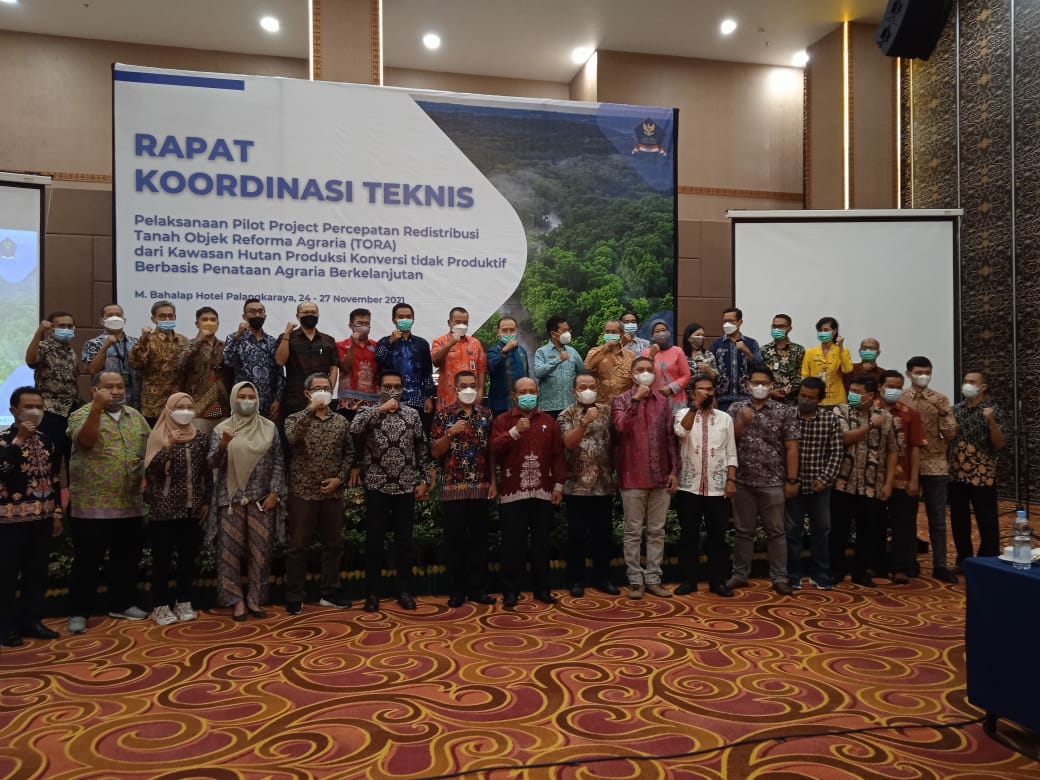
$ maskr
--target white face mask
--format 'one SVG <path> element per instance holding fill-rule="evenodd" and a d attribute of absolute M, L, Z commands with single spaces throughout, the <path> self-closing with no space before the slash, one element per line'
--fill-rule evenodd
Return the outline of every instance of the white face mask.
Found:
<path fill-rule="evenodd" d="M 962 386 L 961 391 L 963 397 L 970 400 L 976 398 L 981 392 L 980 388 L 976 385 L 968 383 L 964 383 Z"/>
<path fill-rule="evenodd" d="M 570 331 L 559 334 L 559 338 L 561 345 L 567 345 L 571 343 L 572 337 Z"/>
<path fill-rule="evenodd" d="M 18 417 L 21 422 L 27 423 L 38 426 L 44 417 L 44 410 L 35 408 L 22 411 Z"/>
<path fill-rule="evenodd" d="M 177 409 L 170 412 L 170 414 L 172 419 L 179 425 L 187 425 L 193 421 L 195 417 L 195 412 L 191 409 Z"/>
<path fill-rule="evenodd" d="M 465 404 L 473 404 L 477 397 L 477 392 L 476 388 L 463 388 L 457 392 L 459 400 Z"/>
<path fill-rule="evenodd" d="M 328 406 L 331 401 L 332 396 L 330 391 L 324 390 L 316 390 L 311 393 L 311 400 L 317 400 L 322 406 Z"/>
<path fill-rule="evenodd" d="M 633 378 L 638 384 L 647 386 L 652 384 L 654 380 L 654 372 L 639 372 L 633 374 Z"/>
<path fill-rule="evenodd" d="M 468 324 L 460 324 L 453 325 L 452 330 L 455 335 L 462 336 L 466 335 L 468 331 Z"/>
<path fill-rule="evenodd" d="M 912 380 L 914 385 L 920 388 L 925 388 L 929 385 L 931 378 L 931 374 L 920 374 L 912 376 Z"/>
<path fill-rule="evenodd" d="M 595 403 L 598 394 L 596 390 L 592 389 L 585 389 L 578 392 L 577 395 L 579 402 L 585 405 L 590 405 Z"/>
<path fill-rule="evenodd" d="M 112 317 L 105 318 L 102 323 L 105 328 L 111 331 L 119 331 L 123 329 L 125 325 L 125 319 L 118 316 L 110 316 Z"/>
<path fill-rule="evenodd" d="M 738 330 L 738 326 L 736 323 L 728 322 L 723 322 L 723 331 L 725 335 L 731 335 Z"/>
<path fill-rule="evenodd" d="M 750 387 L 750 393 L 753 398 L 757 400 L 763 400 L 768 397 L 770 390 L 769 386 L 764 386 L 759 385 Z"/>

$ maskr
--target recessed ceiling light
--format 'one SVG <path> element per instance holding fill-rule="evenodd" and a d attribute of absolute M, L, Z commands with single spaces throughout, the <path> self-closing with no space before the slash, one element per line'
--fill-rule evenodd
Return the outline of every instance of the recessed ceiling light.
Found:
<path fill-rule="evenodd" d="M 573 48 L 571 56 L 572 62 L 581 65 L 585 63 L 592 55 L 594 51 L 594 47 L 590 46 L 580 46 Z"/>
<path fill-rule="evenodd" d="M 430 50 L 437 50 L 441 45 L 441 37 L 435 33 L 431 32 L 424 35 L 422 39 L 423 45 Z"/>
<path fill-rule="evenodd" d="M 5 4 L 14 5 L 18 4 L 18 0 L 0 0 L 0 2 L 1 2 Z"/>
<path fill-rule="evenodd" d="M 732 19 L 725 19 L 720 26 L 720 32 L 724 35 L 729 35 L 737 29 L 737 22 Z"/>
<path fill-rule="evenodd" d="M 809 62 L 809 54 L 803 50 L 795 53 L 792 57 L 792 64 L 796 67 L 803 67 Z"/>
<path fill-rule="evenodd" d="M 270 33 L 277 33 L 280 29 L 280 23 L 277 18 L 270 16 L 265 16 L 260 19 L 260 26 L 266 31 Z"/>

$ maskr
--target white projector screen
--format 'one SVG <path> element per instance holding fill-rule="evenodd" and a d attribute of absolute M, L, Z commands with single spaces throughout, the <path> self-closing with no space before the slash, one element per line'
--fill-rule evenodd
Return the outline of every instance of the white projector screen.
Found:
<path fill-rule="evenodd" d="M 953 399 L 958 380 L 959 329 L 956 302 L 956 217 L 960 211 L 842 211 L 728 212 L 733 224 L 734 300 L 744 313 L 743 331 L 764 344 L 769 341 L 771 318 L 781 312 L 793 317 L 792 340 L 807 347 L 817 344 L 815 322 L 824 315 L 835 317 L 856 363 L 862 338 L 878 338 L 882 350 L 877 362 L 882 368 L 904 371 L 908 357 L 925 354 L 934 364 L 932 387 Z"/>

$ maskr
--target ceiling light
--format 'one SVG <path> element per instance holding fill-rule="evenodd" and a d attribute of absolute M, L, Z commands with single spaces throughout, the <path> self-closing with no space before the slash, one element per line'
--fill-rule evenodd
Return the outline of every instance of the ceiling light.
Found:
<path fill-rule="evenodd" d="M 720 32 L 724 35 L 729 35 L 737 29 L 737 22 L 732 19 L 725 19 L 720 26 Z"/>
<path fill-rule="evenodd" d="M 422 39 L 423 45 L 430 50 L 435 50 L 439 48 L 441 44 L 441 37 L 435 33 L 431 32 L 424 35 Z"/>
<path fill-rule="evenodd" d="M 590 46 L 580 46 L 573 49 L 571 55 L 572 62 L 575 64 L 582 65 L 591 57 L 594 51 L 594 47 Z"/>
<path fill-rule="evenodd" d="M 809 61 L 809 54 L 803 50 L 795 53 L 792 57 L 792 64 L 796 67 L 805 67 Z"/>
<path fill-rule="evenodd" d="M 266 31 L 270 33 L 277 33 L 280 29 L 280 23 L 277 18 L 270 16 L 265 16 L 260 19 L 260 26 Z"/>
<path fill-rule="evenodd" d="M 0 2 L 1 2 L 5 4 L 14 5 L 18 4 L 18 0 L 0 0 Z"/>

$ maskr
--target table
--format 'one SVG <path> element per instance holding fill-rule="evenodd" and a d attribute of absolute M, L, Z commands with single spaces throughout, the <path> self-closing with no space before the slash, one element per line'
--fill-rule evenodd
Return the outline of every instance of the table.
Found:
<path fill-rule="evenodd" d="M 962 563 L 966 584 L 966 664 L 968 701 L 987 712 L 986 730 L 991 731 L 995 726 L 997 717 L 1003 717 L 1040 732 L 1040 677 L 1036 669 L 1036 658 L 1040 643 L 1040 564 L 1035 564 L 1028 570 L 1018 570 L 1010 563 L 994 558 L 969 558 Z"/>

